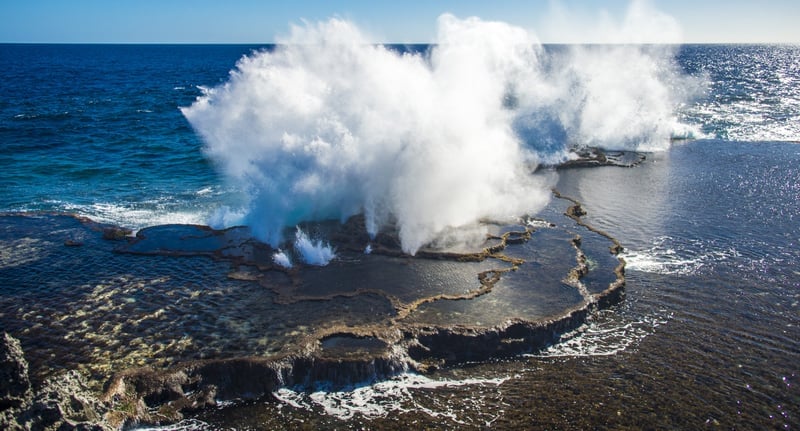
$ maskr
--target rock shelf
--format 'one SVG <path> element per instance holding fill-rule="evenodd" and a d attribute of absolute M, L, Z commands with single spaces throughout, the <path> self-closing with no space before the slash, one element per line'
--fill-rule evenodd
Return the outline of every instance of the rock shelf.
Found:
<path fill-rule="evenodd" d="M 286 269 L 272 261 L 276 250 L 253 239 L 245 227 L 218 230 L 196 225 L 166 225 L 143 229 L 136 234 L 76 217 L 47 214 L 11 214 L 0 216 L 0 272 L 18 287 L 7 289 L 0 312 L 4 328 L 20 339 L 30 361 L 32 381 L 40 387 L 54 377 L 53 369 L 72 369 L 88 376 L 105 422 L 116 427 L 132 422 L 158 423 L 179 420 L 184 413 L 213 406 L 222 400 L 264 399 L 283 386 L 312 389 L 319 381 L 333 386 L 380 380 L 407 371 L 426 373 L 443 367 L 534 352 L 558 342 L 560 335 L 584 324 L 592 312 L 620 301 L 624 294 L 624 262 L 616 256 L 622 247 L 614 238 L 584 222 L 582 204 L 555 191 L 547 219 L 526 217 L 505 221 L 482 221 L 486 235 L 482 243 L 443 249 L 424 248 L 414 256 L 403 255 L 394 232 L 384 232 L 371 239 L 365 233 L 363 218 L 356 217 L 344 222 L 300 226 L 305 230 L 329 239 L 338 256 L 326 267 L 298 264 Z M 290 243 L 282 249 L 294 252 Z M 592 253 L 593 268 L 586 253 Z"/>

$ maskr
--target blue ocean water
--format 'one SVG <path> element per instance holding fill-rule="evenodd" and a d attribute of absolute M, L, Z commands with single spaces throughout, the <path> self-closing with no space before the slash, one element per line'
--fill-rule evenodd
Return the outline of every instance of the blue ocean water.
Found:
<path fill-rule="evenodd" d="M 798 271 L 800 178 L 800 46 L 686 45 L 673 51 L 677 69 L 708 84 L 704 91 L 675 108 L 679 121 L 696 131 L 691 141 L 674 141 L 669 149 L 649 155 L 647 163 L 634 169 L 607 168 L 561 172 L 558 189 L 585 202 L 591 222 L 616 236 L 625 245 L 628 264 L 628 298 L 574 344 L 552 354 L 585 359 L 475 365 L 471 373 L 507 383 L 468 389 L 422 390 L 396 408 L 416 419 L 421 411 L 431 427 L 446 419 L 451 428 L 466 424 L 476 428 L 495 420 L 496 411 L 508 427 L 533 427 L 528 414 L 533 409 L 546 417 L 550 405 L 557 411 L 539 428 L 566 428 L 575 424 L 617 423 L 621 427 L 700 427 L 715 423 L 746 428 L 798 426 L 798 384 L 800 275 Z M 227 206 L 234 207 L 249 194 L 229 177 L 181 111 L 213 88 L 225 85 L 237 60 L 263 46 L 0 45 L 0 212 L 56 211 L 74 213 L 136 229 L 163 223 L 206 223 Z M 232 407 L 229 413 L 206 413 L 202 419 L 217 426 L 256 427 L 287 420 L 323 421 L 324 427 L 345 427 L 334 419 L 319 419 L 320 406 L 292 410 L 271 404 Z M 548 120 L 549 129 L 524 129 L 546 142 L 545 151 L 555 153 L 569 131 Z M 605 358 L 604 336 L 635 339 L 633 352 Z M 565 420 L 562 414 L 577 399 L 600 407 L 571 412 Z M 396 424 L 391 417 L 361 425 L 389 428 Z M 423 54 L 428 46 L 393 48 Z M 354 409 L 361 406 L 361 394 L 354 394 Z M 590 341 L 594 328 L 600 342 Z M 553 388 L 554 379 L 568 384 Z M 557 53 L 565 47 L 544 47 Z"/>
<path fill-rule="evenodd" d="M 0 211 L 66 211 L 135 228 L 170 222 L 205 223 L 220 206 L 238 202 L 240 190 L 232 190 L 203 151 L 203 143 L 178 109 L 191 105 L 202 92 L 201 87 L 215 87 L 227 81 L 236 61 L 262 47 L 255 46 L 129 45 L 0 45 Z M 751 142 L 800 140 L 800 81 L 799 50 L 796 46 L 690 45 L 679 48 L 674 60 L 687 74 L 707 77 L 710 86 L 702 97 L 678 109 L 681 122 L 699 127 L 706 138 Z M 406 52 L 425 52 L 427 46 L 395 47 Z M 547 135 L 549 139 L 559 138 L 560 130 Z"/>
<path fill-rule="evenodd" d="M 5 211 L 67 211 L 135 227 L 168 222 L 202 222 L 221 189 L 220 180 L 200 150 L 201 143 L 177 108 L 190 104 L 199 93 L 198 85 L 215 85 L 226 79 L 232 63 L 255 47 L 236 46 L 44 45 L 1 45 L 0 50 L 0 82 L 0 165 L 3 189 L 0 206 Z"/>
<path fill-rule="evenodd" d="M 676 59 L 686 73 L 694 75 L 703 74 L 708 77 L 710 85 L 704 97 L 683 108 L 682 113 L 686 121 L 701 125 L 707 137 L 735 141 L 784 141 L 797 142 L 800 137 L 800 126 L 797 120 L 800 110 L 798 99 L 798 80 L 800 76 L 800 65 L 798 47 L 789 45 L 689 45 L 681 47 Z"/>

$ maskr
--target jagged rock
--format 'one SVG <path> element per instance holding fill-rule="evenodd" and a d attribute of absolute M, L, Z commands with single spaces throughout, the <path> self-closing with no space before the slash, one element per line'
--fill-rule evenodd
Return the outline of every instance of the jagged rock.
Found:
<path fill-rule="evenodd" d="M 0 411 L 21 406 L 31 397 L 31 387 L 28 375 L 28 364 L 24 357 L 23 351 L 18 340 L 4 332 L 2 338 L 0 338 Z"/>
<path fill-rule="evenodd" d="M 37 393 L 30 408 L 25 416 L 26 422 L 33 429 L 76 430 L 109 430 L 113 428 L 104 422 L 103 415 L 106 411 L 105 407 L 93 394 L 89 389 L 84 377 L 76 371 L 71 371 L 48 380 Z"/>
<path fill-rule="evenodd" d="M 180 364 L 169 370 L 158 370 L 143 368 L 126 370 L 116 374 L 108 384 L 103 398 L 110 406 L 109 422 L 119 427 L 132 423 L 147 424 L 170 423 L 184 418 L 184 414 L 216 406 L 218 400 L 261 400 L 270 399 L 273 392 L 283 386 L 313 388 L 314 383 L 322 381 L 335 385 L 344 386 L 357 382 L 377 380 L 396 375 L 407 369 L 407 358 L 403 355 L 396 355 L 391 346 L 377 339 L 338 333 L 326 338 L 322 351 L 314 355 L 279 358 L 249 357 L 202 361 Z M 340 354 L 339 348 L 354 347 L 359 353 L 347 352 L 344 358 Z"/>
<path fill-rule="evenodd" d="M 32 390 L 28 374 L 28 366 L 19 341 L 5 332 L 0 341 L 0 404 L 0 429 L 9 430 L 106 430 L 114 429 L 102 418 L 107 409 L 90 391 L 83 376 L 74 370 L 47 380 L 37 392 Z"/>

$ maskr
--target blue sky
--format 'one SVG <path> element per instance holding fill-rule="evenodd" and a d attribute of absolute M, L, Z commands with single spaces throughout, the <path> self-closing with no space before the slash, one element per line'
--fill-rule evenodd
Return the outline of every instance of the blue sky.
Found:
<path fill-rule="evenodd" d="M 3 0 L 0 4 L 0 42 L 127 43 L 272 43 L 276 36 L 287 34 L 290 23 L 300 23 L 303 19 L 314 22 L 336 16 L 353 21 L 377 42 L 424 43 L 433 41 L 436 30 L 436 18 L 445 11 L 460 17 L 477 16 L 487 20 L 500 20 L 530 30 L 544 42 L 603 42 L 603 23 L 614 25 L 623 21 L 629 1 L 551 0 L 506 1 L 466 0 L 409 0 L 400 2 L 352 1 L 163 0 Z M 645 0 L 655 9 L 674 18 L 681 30 L 681 42 L 767 42 L 800 43 L 800 0 Z"/>

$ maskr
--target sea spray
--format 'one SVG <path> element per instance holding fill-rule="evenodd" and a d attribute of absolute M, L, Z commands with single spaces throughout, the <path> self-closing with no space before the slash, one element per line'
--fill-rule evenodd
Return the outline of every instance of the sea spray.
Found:
<path fill-rule="evenodd" d="M 289 251 L 280 249 L 274 252 L 272 257 L 273 263 L 284 268 L 289 269 L 294 267 L 292 255 L 308 265 L 325 266 L 336 257 L 335 249 L 329 244 L 320 239 L 312 239 L 299 226 L 295 228 L 295 239 L 293 245 L 293 249 Z"/>
<path fill-rule="evenodd" d="M 468 224 L 481 217 L 496 217 L 535 211 L 545 205 L 549 197 L 547 180 L 530 176 L 530 162 L 536 155 L 524 147 L 508 125 L 513 113 L 503 107 L 502 98 L 509 82 L 529 60 L 535 60 L 535 43 L 525 32 L 500 23 L 485 23 L 476 19 L 461 21 L 447 14 L 440 19 L 440 32 L 447 45 L 435 48 L 430 56 L 402 54 L 372 43 L 351 24 L 337 19 L 293 29 L 292 35 L 272 52 L 261 52 L 242 59 L 226 84 L 207 90 L 205 95 L 183 112 L 206 142 L 206 152 L 229 177 L 250 193 L 251 201 L 244 220 L 258 237 L 276 246 L 282 241 L 284 227 L 308 220 L 341 219 L 363 212 L 370 235 L 390 223 L 396 224 L 404 251 L 412 254 L 446 228 Z"/>
<path fill-rule="evenodd" d="M 484 218 L 497 218 L 534 212 L 546 205 L 554 175 L 531 175 L 539 162 L 564 160 L 570 147 L 592 145 L 621 149 L 667 148 L 675 101 L 670 85 L 679 76 L 663 51 L 636 46 L 573 48 L 550 54 L 531 33 L 501 22 L 488 22 L 475 18 L 461 19 L 445 14 L 438 19 L 437 43 L 424 53 L 405 52 L 374 44 L 354 24 L 338 19 L 295 27 L 272 51 L 260 51 L 241 59 L 225 84 L 209 89 L 191 106 L 181 110 L 205 141 L 205 151 L 227 177 L 250 195 L 241 221 L 223 217 L 228 223 L 245 222 L 257 237 L 277 247 L 282 242 L 285 228 L 306 221 L 340 219 L 363 213 L 370 236 L 389 225 L 396 226 L 404 252 L 413 254 L 421 247 L 436 242 L 441 234 Z"/>
<path fill-rule="evenodd" d="M 629 45 L 605 46 L 572 46 L 564 59 L 564 63 L 552 77 L 552 81 L 565 80 L 561 87 L 569 89 L 570 100 L 562 99 L 548 109 L 557 114 L 564 128 L 570 146 L 591 146 L 614 150 L 661 151 L 669 148 L 671 136 L 683 130 L 675 116 L 675 108 L 684 98 L 684 89 L 693 87 L 672 82 L 679 75 L 673 60 L 673 48 L 669 46 Z"/>
<path fill-rule="evenodd" d="M 273 261 L 275 264 L 284 268 L 291 269 L 293 265 L 289 256 L 284 250 L 280 249 L 273 254 Z"/>
<path fill-rule="evenodd" d="M 301 256 L 304 262 L 310 265 L 325 266 L 336 257 L 335 251 L 331 245 L 326 243 L 320 239 L 314 240 L 310 239 L 306 233 L 298 227 L 296 228 L 295 249 Z"/>

